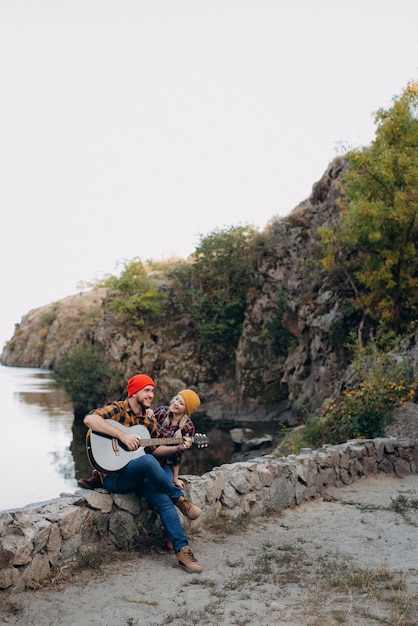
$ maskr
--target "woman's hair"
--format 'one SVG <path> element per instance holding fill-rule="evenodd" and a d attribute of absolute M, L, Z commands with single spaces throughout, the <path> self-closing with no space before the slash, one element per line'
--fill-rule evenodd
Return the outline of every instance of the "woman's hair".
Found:
<path fill-rule="evenodd" d="M 179 428 L 180 430 L 184 427 L 187 422 L 189 418 L 189 416 L 186 411 L 184 416 L 181 419 L 179 423 Z"/>

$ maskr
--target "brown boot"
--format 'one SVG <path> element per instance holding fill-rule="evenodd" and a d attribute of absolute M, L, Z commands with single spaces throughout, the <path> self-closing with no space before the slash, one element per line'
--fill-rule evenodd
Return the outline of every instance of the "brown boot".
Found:
<path fill-rule="evenodd" d="M 92 476 L 88 479 L 82 478 L 78 480 L 78 485 L 82 487 L 83 488 L 93 490 L 97 488 L 101 488 L 103 486 L 102 483 L 101 477 L 98 471 L 97 470 L 93 470 Z"/>
<path fill-rule="evenodd" d="M 188 519 L 193 520 L 199 517 L 202 512 L 202 510 L 198 507 L 189 501 L 183 496 L 182 496 L 176 500 L 175 504 L 180 510 Z"/>
<path fill-rule="evenodd" d="M 200 573 L 204 570 L 198 563 L 191 550 L 188 546 L 184 546 L 176 555 L 176 559 L 174 565 L 175 567 L 179 567 L 183 569 L 189 573 Z"/>

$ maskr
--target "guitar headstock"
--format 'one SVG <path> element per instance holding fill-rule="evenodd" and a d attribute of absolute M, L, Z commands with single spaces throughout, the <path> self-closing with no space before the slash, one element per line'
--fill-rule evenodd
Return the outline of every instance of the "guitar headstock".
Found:
<path fill-rule="evenodd" d="M 193 438 L 193 441 L 195 445 L 200 448 L 208 447 L 209 443 L 207 435 L 203 434 L 196 433 Z"/>

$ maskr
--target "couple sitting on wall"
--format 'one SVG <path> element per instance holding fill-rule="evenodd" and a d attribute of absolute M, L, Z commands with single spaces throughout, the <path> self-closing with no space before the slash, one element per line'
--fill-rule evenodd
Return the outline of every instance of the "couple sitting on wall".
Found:
<path fill-rule="evenodd" d="M 200 405 L 199 396 L 193 391 L 188 389 L 181 391 L 171 400 L 170 405 L 156 409 L 155 414 L 150 407 L 154 398 L 155 384 L 151 377 L 144 374 L 139 374 L 129 379 L 127 386 L 128 397 L 122 401 L 115 401 L 99 409 L 95 409 L 85 416 L 84 423 L 92 431 L 120 441 L 126 450 L 135 451 L 140 448 L 141 442 L 137 435 L 130 432 L 129 427 L 136 425 L 144 426 L 149 432 L 151 438 L 164 437 L 172 437 L 179 428 L 182 436 L 176 445 L 151 445 L 145 448 L 146 453 L 132 459 L 122 469 L 106 474 L 99 474 L 96 470 L 90 479 L 79 479 L 79 486 L 91 489 L 102 486 L 110 492 L 117 493 L 126 493 L 133 492 L 146 498 L 150 505 L 157 509 L 165 532 L 176 555 L 174 566 L 180 567 L 190 573 L 199 573 L 203 570 L 192 553 L 180 522 L 175 506 L 189 519 L 196 519 L 201 513 L 201 509 L 186 499 L 183 492 L 184 484 L 179 478 L 179 467 L 182 453 L 191 446 L 195 428 L 190 416 Z M 115 420 L 127 428 L 126 431 L 111 424 Z"/>

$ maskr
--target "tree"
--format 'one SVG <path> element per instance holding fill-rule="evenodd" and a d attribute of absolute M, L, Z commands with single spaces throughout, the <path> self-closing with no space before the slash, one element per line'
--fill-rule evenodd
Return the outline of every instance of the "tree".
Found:
<path fill-rule="evenodd" d="M 349 167 L 345 175 L 345 198 L 339 220 L 331 227 L 323 228 L 321 234 L 323 241 L 328 247 L 324 262 L 326 268 L 332 270 L 352 295 L 354 305 L 373 321 L 383 320 L 398 334 L 404 332 L 415 319 L 418 300 L 418 83 L 410 83 L 401 96 L 395 99 L 391 108 L 377 111 L 375 119 L 377 125 L 376 136 L 370 147 L 362 150 L 353 150 L 348 155 Z"/>
<path fill-rule="evenodd" d="M 164 298 L 163 292 L 159 291 L 157 282 L 151 275 L 152 268 L 150 264 L 144 264 L 139 259 L 135 259 L 124 264 L 124 268 L 119 277 L 112 276 L 106 279 L 102 284 L 111 290 L 108 300 L 108 307 L 117 312 L 130 321 L 134 326 L 143 327 L 145 316 L 158 316 L 162 310 Z"/>
<path fill-rule="evenodd" d="M 56 369 L 55 376 L 58 383 L 63 385 L 73 404 L 75 417 L 78 419 L 84 416 L 87 412 L 96 408 L 104 403 L 111 379 L 111 372 L 106 358 L 97 344 L 87 342 L 75 346 L 72 352 L 62 360 Z"/>
<path fill-rule="evenodd" d="M 210 364 L 212 371 L 219 373 L 231 368 L 241 331 L 245 313 L 247 292 L 253 280 L 262 244 L 262 236 L 252 227 L 248 226 L 228 227 L 223 230 L 217 229 L 203 238 L 193 254 L 190 262 L 179 265 L 171 274 L 177 299 L 189 313 L 198 346 L 203 359 Z"/>

